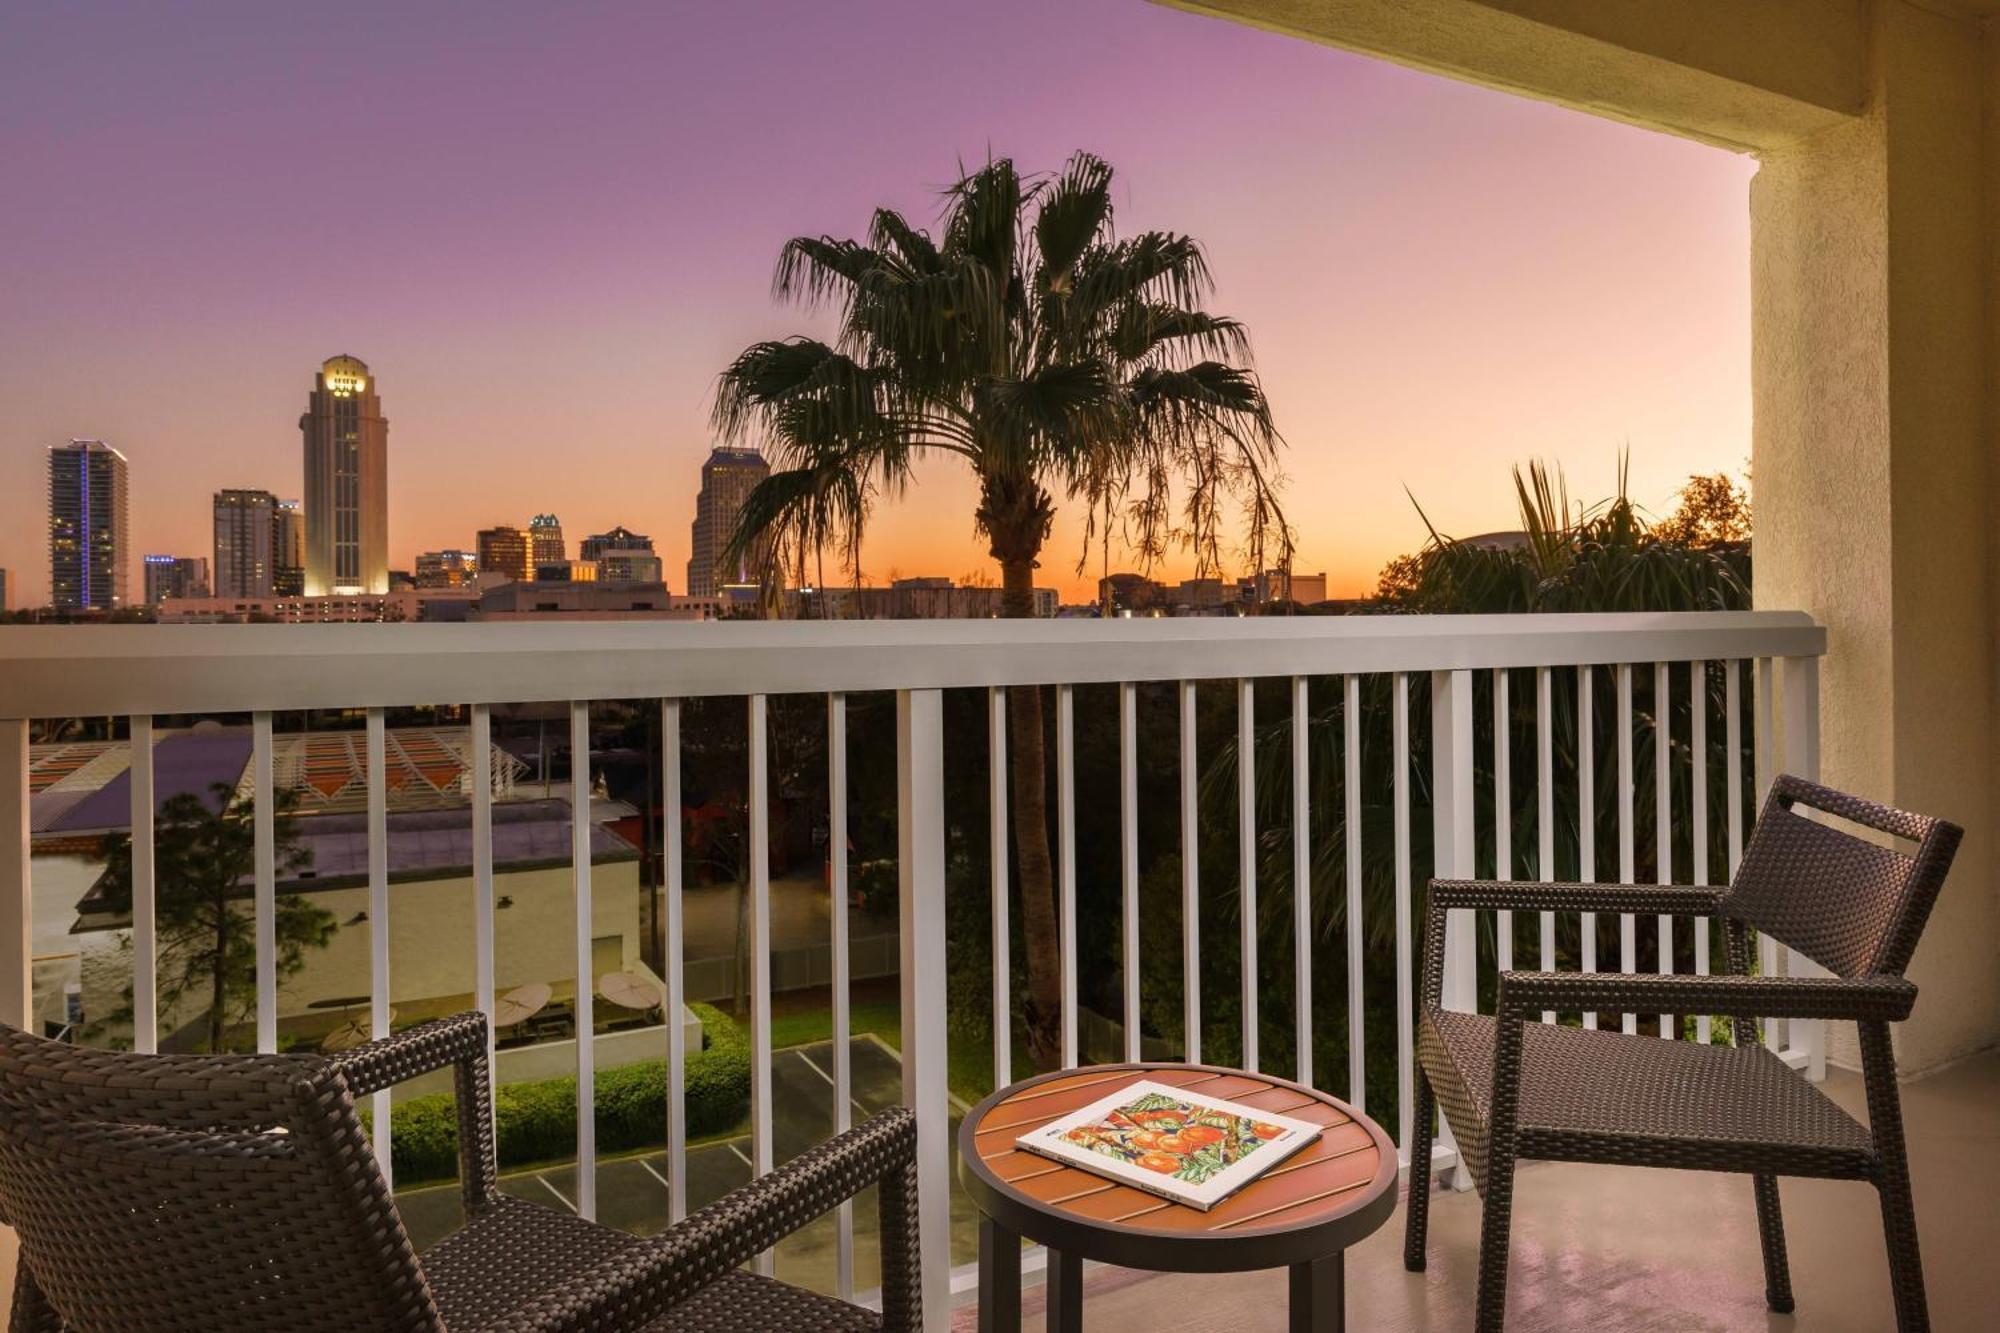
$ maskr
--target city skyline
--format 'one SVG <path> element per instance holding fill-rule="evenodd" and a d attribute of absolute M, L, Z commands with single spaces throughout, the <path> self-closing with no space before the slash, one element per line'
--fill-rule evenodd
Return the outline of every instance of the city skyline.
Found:
<path fill-rule="evenodd" d="M 16 571 L 15 606 L 47 600 L 40 454 L 70 436 L 109 438 L 131 459 L 133 551 L 204 552 L 209 493 L 230 486 L 299 494 L 297 376 L 332 352 L 351 348 L 390 377 L 396 433 L 387 564 L 407 570 L 420 550 L 470 547 L 477 529 L 555 511 L 573 532 L 624 524 L 660 534 L 663 565 L 684 570 L 714 374 L 748 342 L 824 327 L 768 299 L 771 263 L 792 234 L 858 235 L 879 203 L 931 220 L 939 184 L 990 150 L 1046 171 L 1083 146 L 1119 168 L 1121 229 L 1167 226 L 1203 240 L 1219 283 L 1212 306 L 1245 321 L 1283 434 L 1301 569 L 1327 569 L 1334 596 L 1366 590 L 1387 558 L 1418 548 L 1426 535 L 1405 486 L 1443 531 L 1469 534 L 1512 524 L 1508 466 L 1534 454 L 1563 462 L 1575 496 L 1604 496 L 1629 445 L 1635 498 L 1658 510 L 1687 473 L 1740 470 L 1749 452 L 1747 158 L 1153 6 L 1104 3 L 980 13 L 885 3 L 844 19 L 807 5 L 604 15 L 584 24 L 521 10 L 469 48 L 448 16 L 365 5 L 333 15 L 232 11 L 228 23 L 124 9 L 112 20 L 48 10 L 0 15 L 0 138 L 24 197 L 98 199 L 88 211 L 13 210 L 0 254 L 0 395 L 13 409 L 0 453 L 0 564 Z M 961 481 L 924 467 L 914 503 L 884 498 L 863 561 L 871 580 L 990 571 Z M 1087 600 L 1101 568 L 1078 569 L 1080 517 L 1065 505 L 1042 574 L 1072 601 Z M 370 75 L 360 101 L 307 55 L 337 32 Z M 1156 69 L 1198 69 L 1199 99 L 1136 97 Z M 331 154 L 358 186 L 297 211 Z M 962 48 L 989 52 L 977 68 L 920 56 Z M 1156 576 L 1172 582 L 1193 572 L 1178 554 Z M 546 95 L 525 104 L 515 90 L 529 74 Z"/>

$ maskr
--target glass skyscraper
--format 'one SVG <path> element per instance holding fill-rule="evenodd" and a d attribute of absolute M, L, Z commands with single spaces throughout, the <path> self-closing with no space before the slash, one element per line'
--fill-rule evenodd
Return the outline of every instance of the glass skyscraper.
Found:
<path fill-rule="evenodd" d="M 122 453 L 100 440 L 77 439 L 50 448 L 48 483 L 51 605 L 59 609 L 113 610 L 129 604 L 127 461 Z"/>

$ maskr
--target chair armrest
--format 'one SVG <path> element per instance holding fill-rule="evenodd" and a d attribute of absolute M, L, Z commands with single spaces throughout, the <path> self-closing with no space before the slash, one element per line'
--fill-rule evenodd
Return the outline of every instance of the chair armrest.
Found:
<path fill-rule="evenodd" d="M 1445 916 L 1449 910 L 1482 909 L 1641 913 L 1698 917 L 1718 914 L 1726 889 L 1714 886 L 1652 885 L 1531 881 L 1430 880 L 1426 903 L 1419 997 L 1424 1007 L 1439 1007 L 1443 989 Z"/>
<path fill-rule="evenodd" d="M 453 1066 L 461 1188 L 468 1210 L 482 1207 L 497 1188 L 491 1085 L 488 1070 L 488 1024 L 484 1013 L 469 1011 L 448 1017 L 432 1020 L 326 1057 L 331 1066 L 342 1074 L 356 1099 L 431 1072 Z"/>
<path fill-rule="evenodd" d="M 1851 979 L 1835 977 L 1709 976 L 1678 974 L 1509 972 L 1500 975 L 1497 1009 L 1502 1016 L 1530 1017 L 1547 1010 L 1716 1014 L 1747 1018 L 1771 1017 L 1900 1021 L 1911 1013 L 1918 988 L 1901 977 L 1885 976 Z"/>
<path fill-rule="evenodd" d="M 1514 881 L 1480 881 L 1433 879 L 1429 887 L 1432 900 L 1447 908 L 1607 912 L 1705 916 L 1718 914 L 1726 888 L 1716 886 Z"/>
<path fill-rule="evenodd" d="M 485 1015 L 475 1010 L 432 1020 L 324 1057 L 346 1078 L 350 1091 L 358 1098 L 471 1058 L 484 1065 L 487 1051 L 487 1029 Z"/>
<path fill-rule="evenodd" d="M 897 1107 L 803 1154 L 777 1170 L 734 1191 L 666 1231 L 620 1251 L 491 1326 L 488 1333 L 574 1333 L 645 1329 L 704 1287 L 873 1184 L 882 1184 L 884 1324 L 888 1328 L 914 1328 L 918 1321 L 914 1193 L 916 1122 L 913 1112 Z"/>

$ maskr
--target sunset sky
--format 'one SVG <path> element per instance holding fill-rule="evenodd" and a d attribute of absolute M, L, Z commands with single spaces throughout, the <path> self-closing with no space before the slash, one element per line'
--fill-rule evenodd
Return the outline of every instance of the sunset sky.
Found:
<path fill-rule="evenodd" d="M 1443 531 L 1467 534 L 1513 524 L 1508 465 L 1534 455 L 1563 462 L 1574 495 L 1604 496 L 1628 446 L 1635 498 L 1658 509 L 1691 471 L 1742 471 L 1749 453 L 1748 158 L 1134 0 L 887 0 L 648 4 L 355 3 L 11 5 L 0 22 L 0 564 L 16 576 L 15 606 L 46 598 L 45 447 L 76 435 L 108 439 L 131 459 L 134 598 L 140 553 L 211 554 L 209 494 L 228 485 L 301 493 L 300 415 L 319 361 L 345 351 L 371 363 L 390 419 L 391 565 L 408 569 L 415 551 L 472 544 L 474 529 L 554 510 L 571 539 L 621 523 L 653 535 L 680 592 L 714 375 L 747 342 L 815 327 L 769 299 L 770 265 L 788 235 L 859 233 L 877 203 L 932 219 L 938 187 L 991 152 L 1043 171 L 1087 147 L 1118 168 L 1120 228 L 1169 227 L 1202 239 L 1219 282 L 1212 306 L 1245 320 L 1287 449 L 1287 509 L 1300 532 L 1299 570 L 1329 572 L 1336 596 L 1369 589 L 1385 560 L 1424 541 L 1406 487 Z M 949 462 L 924 471 L 918 497 L 882 507 L 863 561 L 872 578 L 990 569 L 971 532 L 972 488 Z M 1077 525 L 1064 515 L 1042 579 L 1078 596 Z"/>

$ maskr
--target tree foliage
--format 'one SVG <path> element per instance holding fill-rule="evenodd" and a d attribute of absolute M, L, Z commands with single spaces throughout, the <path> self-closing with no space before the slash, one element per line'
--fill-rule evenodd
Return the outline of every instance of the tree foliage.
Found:
<path fill-rule="evenodd" d="M 712 418 L 725 438 L 757 438 L 779 465 L 747 498 L 724 559 L 758 561 L 771 606 L 785 577 L 822 586 L 829 549 L 858 582 L 863 534 L 874 502 L 906 491 L 919 458 L 958 459 L 980 488 L 971 523 L 1000 567 L 1002 615 L 1033 615 L 1033 582 L 1060 497 L 1087 512 L 1079 570 L 1091 549 L 1122 542 L 1148 567 L 1174 544 L 1192 551 L 1199 575 L 1217 571 L 1232 510 L 1250 565 L 1289 564 L 1292 540 L 1276 499 L 1278 436 L 1238 322 L 1203 307 L 1212 287 L 1206 256 L 1194 238 L 1163 230 L 1120 236 L 1114 224 L 1112 168 L 1080 152 L 1053 176 L 1024 176 L 1004 157 L 964 175 L 946 191 L 937 236 L 879 208 L 865 238 L 797 237 L 782 249 L 772 286 L 778 299 L 837 309 L 839 334 L 830 342 L 807 337 L 758 342 L 721 373 Z M 1037 1060 L 1055 1060 L 1060 1005 L 1042 691 L 1022 686 L 1009 691 L 1011 809 L 1031 981 L 1025 1006 Z"/>
<path fill-rule="evenodd" d="M 215 784 L 208 800 L 192 793 L 179 793 L 161 803 L 155 820 L 154 853 L 158 1006 L 163 1018 L 175 1015 L 189 997 L 200 998 L 203 1049 L 223 1050 L 230 1029 L 250 1018 L 256 1003 L 254 914 L 249 892 L 255 865 L 254 802 L 236 799 L 230 784 Z M 301 895 L 287 893 L 276 898 L 276 969 L 280 983 L 302 970 L 308 950 L 324 947 L 339 927 L 333 915 Z M 311 865 L 310 852 L 300 842 L 288 803 L 281 799 L 273 820 L 276 870 L 281 879 Z M 107 846 L 103 888 L 112 905 L 129 909 L 132 901 L 132 848 L 130 835 L 120 835 Z"/>
<path fill-rule="evenodd" d="M 1477 542 L 1445 537 L 1427 522 L 1431 539 L 1421 551 L 1389 562 L 1380 579 L 1377 596 L 1387 610 L 1424 613 L 1596 612 L 1743 609 L 1749 606 L 1747 548 L 1737 540 L 1710 539 L 1713 532 L 1747 530 L 1748 510 L 1725 477 L 1692 479 L 1673 520 L 1651 525 L 1627 494 L 1622 462 L 1617 494 L 1593 505 L 1571 505 L 1561 473 L 1535 461 L 1513 471 L 1520 527 L 1517 532 Z"/>

